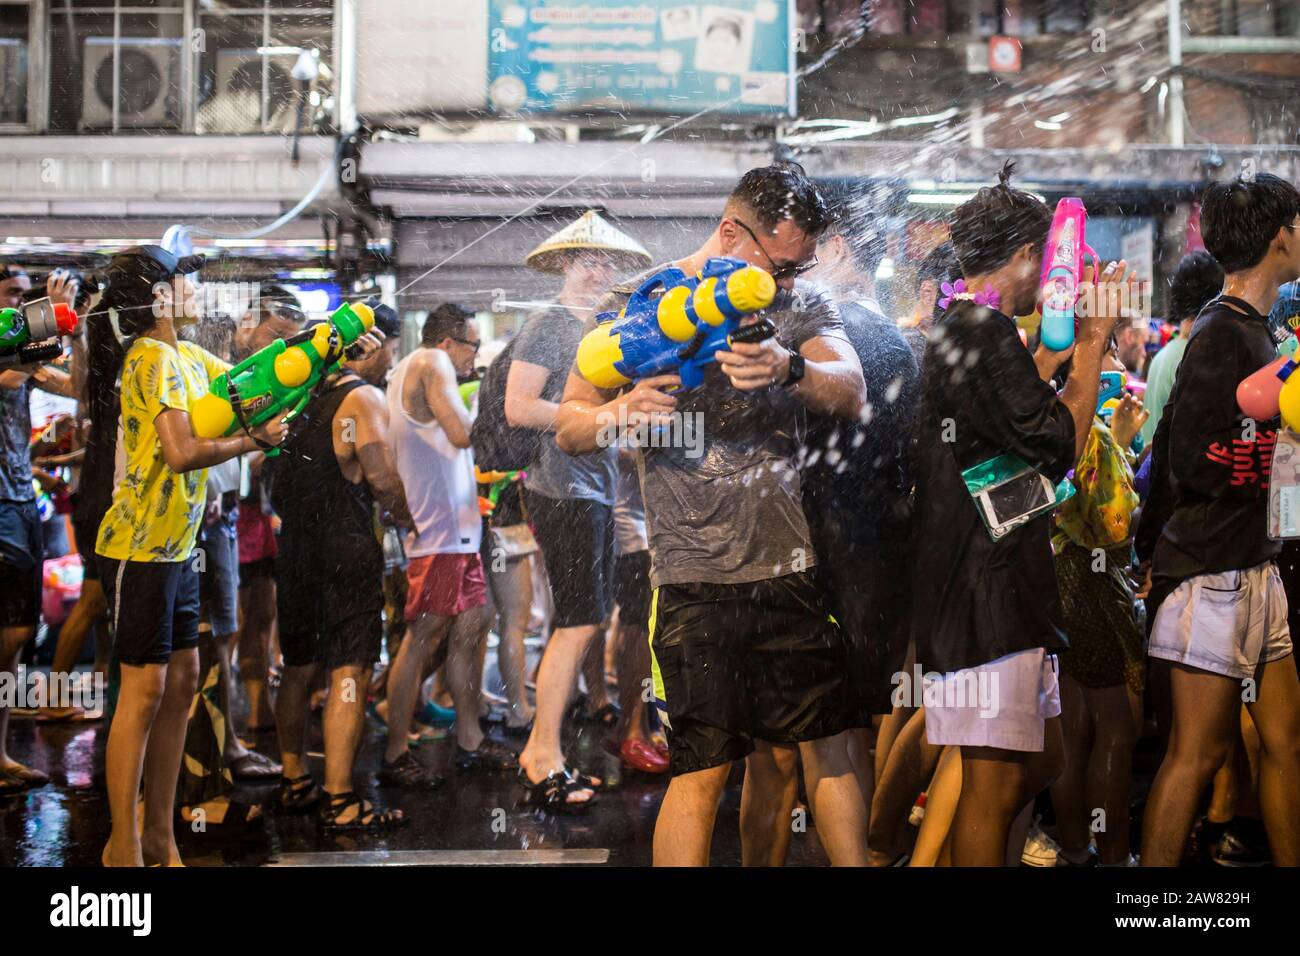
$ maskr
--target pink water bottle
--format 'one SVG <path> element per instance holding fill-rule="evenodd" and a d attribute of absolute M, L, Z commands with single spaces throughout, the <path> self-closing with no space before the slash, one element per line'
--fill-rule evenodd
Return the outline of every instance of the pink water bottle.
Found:
<path fill-rule="evenodd" d="M 1085 252 L 1095 260 L 1097 255 L 1086 243 L 1086 209 L 1081 199 L 1073 196 L 1061 199 L 1056 208 L 1044 253 L 1041 278 L 1042 304 L 1041 341 L 1051 351 L 1064 351 L 1073 345 L 1075 337 L 1075 311 Z"/>

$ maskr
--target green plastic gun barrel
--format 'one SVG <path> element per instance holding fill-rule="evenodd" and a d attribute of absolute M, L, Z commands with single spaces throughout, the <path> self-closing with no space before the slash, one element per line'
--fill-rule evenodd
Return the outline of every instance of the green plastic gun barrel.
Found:
<path fill-rule="evenodd" d="M 195 434 L 204 438 L 215 438 L 231 435 L 242 428 L 258 426 L 276 417 L 292 419 L 304 410 L 320 380 L 337 371 L 344 359 L 344 350 L 372 328 L 374 321 L 373 311 L 366 305 L 345 303 L 332 314 L 328 321 L 290 337 L 273 342 L 211 381 L 209 392 L 194 403 L 190 412 Z"/>
<path fill-rule="evenodd" d="M 0 308 L 0 367 L 44 361 L 57 357 L 62 351 L 57 336 L 74 334 L 79 319 L 74 310 L 65 303 L 53 303 L 48 297 L 25 304 L 20 308 Z"/>

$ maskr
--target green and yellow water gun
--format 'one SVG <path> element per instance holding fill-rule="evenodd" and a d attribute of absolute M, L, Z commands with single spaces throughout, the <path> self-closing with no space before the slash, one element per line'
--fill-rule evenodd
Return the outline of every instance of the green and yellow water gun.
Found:
<path fill-rule="evenodd" d="M 288 338 L 275 341 L 252 355 L 212 381 L 209 392 L 196 401 L 190 411 L 195 434 L 204 438 L 216 438 L 230 435 L 241 429 L 248 431 L 276 417 L 292 420 L 305 409 L 319 384 L 342 366 L 347 349 L 374 325 L 374 314 L 368 305 L 344 303 L 326 321 Z M 273 456 L 279 449 L 267 448 L 266 453 Z"/>

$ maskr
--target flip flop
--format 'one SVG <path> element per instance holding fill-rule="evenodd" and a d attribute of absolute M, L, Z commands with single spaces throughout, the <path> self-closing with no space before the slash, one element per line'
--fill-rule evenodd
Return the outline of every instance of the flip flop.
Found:
<path fill-rule="evenodd" d="M 264 755 L 255 751 L 249 750 L 245 755 L 231 762 L 229 766 L 233 777 L 240 780 L 266 780 L 278 778 L 282 775 L 283 767 Z"/>

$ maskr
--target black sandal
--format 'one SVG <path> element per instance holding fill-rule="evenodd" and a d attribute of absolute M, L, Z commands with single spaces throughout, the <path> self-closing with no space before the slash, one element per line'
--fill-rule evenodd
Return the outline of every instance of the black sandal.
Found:
<path fill-rule="evenodd" d="M 588 714 L 584 710 L 578 720 L 583 723 L 599 725 L 609 728 L 615 727 L 620 717 L 620 709 L 611 701 L 592 713 Z"/>
<path fill-rule="evenodd" d="M 278 794 L 278 801 L 280 808 L 288 812 L 304 812 L 315 806 L 320 800 L 322 792 L 308 773 L 295 778 L 283 777 Z"/>
<path fill-rule="evenodd" d="M 408 790 L 431 792 L 441 787 L 445 782 L 444 778 L 425 767 L 407 750 L 395 761 L 391 763 L 384 761 L 376 775 L 377 780 L 381 786 L 398 788 Z"/>
<path fill-rule="evenodd" d="M 612 789 L 612 785 L 605 779 L 593 777 L 575 768 L 566 768 L 566 773 L 582 788 L 589 789 L 595 792 L 600 792 Z"/>
<path fill-rule="evenodd" d="M 526 794 L 525 802 L 556 813 L 577 814 L 585 813 L 594 796 L 585 801 L 570 801 L 567 797 L 578 791 L 591 788 L 581 785 L 568 774 L 563 772 L 555 772 L 536 784 L 530 780 L 525 769 L 521 767 L 518 776 L 519 782 Z"/>
<path fill-rule="evenodd" d="M 363 799 L 352 790 L 337 794 L 328 794 L 328 802 L 320 808 L 320 825 L 324 830 L 333 832 L 348 831 L 391 829 L 407 825 L 409 821 L 400 809 L 381 809 Z M 351 807 L 357 807 L 356 817 L 345 823 L 339 823 L 339 818 Z"/>
<path fill-rule="evenodd" d="M 497 742 L 484 738 L 477 750 L 467 750 L 456 745 L 455 765 L 458 771 L 510 771 L 518 768 L 518 754 L 513 750 Z"/>
<path fill-rule="evenodd" d="M 208 826 L 214 827 L 223 833 L 230 833 L 239 830 L 245 830 L 263 825 L 266 819 L 265 811 L 253 816 L 253 811 L 262 809 L 261 804 L 247 804 L 237 800 L 227 798 L 227 807 L 221 821 L 208 821 L 204 815 L 202 827 L 194 832 L 205 832 Z M 176 821 L 182 826 L 192 830 L 195 822 L 194 812 L 202 804 L 194 806 L 178 807 L 176 811 Z M 186 819 L 185 810 L 190 811 L 190 819 Z"/>

